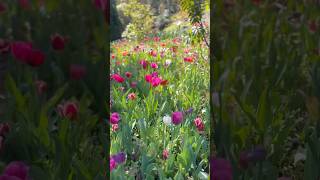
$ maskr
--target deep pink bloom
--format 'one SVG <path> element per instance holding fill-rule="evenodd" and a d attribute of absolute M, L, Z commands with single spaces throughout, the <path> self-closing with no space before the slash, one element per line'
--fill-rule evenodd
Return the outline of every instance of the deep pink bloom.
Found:
<path fill-rule="evenodd" d="M 153 63 L 155 62 L 151 63 L 151 68 L 155 69 L 159 68 L 158 67 L 157 63 Z"/>
<path fill-rule="evenodd" d="M 45 56 L 40 50 L 34 49 L 33 50 L 32 45 L 31 43 L 18 41 L 11 44 L 11 50 L 14 57 L 18 60 L 22 62 L 30 65 L 34 67 L 40 66 L 40 65 L 44 63 Z"/>
<path fill-rule="evenodd" d="M 0 14 L 3 13 L 7 10 L 7 6 L 4 2 L 0 2 Z"/>
<path fill-rule="evenodd" d="M 125 76 L 128 78 L 130 78 L 132 75 L 132 73 L 130 72 L 125 72 Z"/>
<path fill-rule="evenodd" d="M 111 171 L 116 168 L 117 164 L 115 160 L 111 157 L 110 158 L 110 171 Z"/>
<path fill-rule="evenodd" d="M 11 176 L 19 178 L 21 180 L 27 180 L 28 178 L 28 174 L 29 168 L 25 163 L 18 161 L 14 161 L 10 163 L 9 162 L 9 166 L 8 164 L 3 172 L 3 175 Z M 12 179 L 14 179 L 13 177 Z"/>
<path fill-rule="evenodd" d="M 152 82 L 152 75 L 149 74 L 145 76 L 145 80 L 150 83 Z"/>
<path fill-rule="evenodd" d="M 161 41 L 160 40 L 160 37 L 154 37 L 154 41 L 157 42 Z"/>
<path fill-rule="evenodd" d="M 228 161 L 224 159 L 220 158 L 213 158 L 210 162 L 210 175 L 213 177 L 210 179 L 217 180 L 232 180 L 232 170 L 231 163 Z"/>
<path fill-rule="evenodd" d="M 154 72 L 150 75 L 152 75 L 152 77 L 158 77 L 158 72 Z"/>
<path fill-rule="evenodd" d="M 128 99 L 131 100 L 135 100 L 136 98 L 136 94 L 135 93 L 132 93 L 128 94 Z"/>
<path fill-rule="evenodd" d="M 137 82 L 133 82 L 130 84 L 131 88 L 136 88 L 137 84 Z"/>
<path fill-rule="evenodd" d="M 35 82 L 37 93 L 41 95 L 42 94 L 47 91 L 47 87 L 48 87 L 46 82 L 41 80 L 39 80 L 35 81 Z"/>
<path fill-rule="evenodd" d="M 204 124 L 201 118 L 199 118 L 199 117 L 195 119 L 194 122 L 195 126 L 197 127 L 198 131 L 203 131 L 204 129 Z"/>
<path fill-rule="evenodd" d="M 87 71 L 85 66 L 77 64 L 74 64 L 70 65 L 70 70 L 69 68 L 70 74 L 71 79 L 78 80 L 82 79 L 86 74 Z"/>
<path fill-rule="evenodd" d="M 32 44 L 27 42 L 24 42 L 19 41 L 11 43 L 11 47 L 12 55 L 18 60 L 25 63 L 29 60 L 31 52 L 32 52 Z"/>
<path fill-rule="evenodd" d="M 183 113 L 179 111 L 175 112 L 173 112 L 172 115 L 171 119 L 172 117 L 172 123 L 176 125 L 180 124 L 183 120 Z"/>
<path fill-rule="evenodd" d="M 30 54 L 30 56 L 28 60 L 27 59 L 27 64 L 28 64 L 34 67 L 37 67 L 43 64 L 45 59 L 45 55 L 39 50 L 32 50 Z"/>
<path fill-rule="evenodd" d="M 161 81 L 162 82 L 161 78 L 157 77 L 154 77 L 153 79 L 152 77 L 151 84 L 153 87 L 158 87 L 156 86 L 160 85 Z"/>
<path fill-rule="evenodd" d="M 54 49 L 60 51 L 58 50 L 63 50 L 65 46 L 66 40 L 66 38 L 65 38 L 59 34 L 55 33 L 57 34 L 52 35 L 51 38 L 51 44 L 53 48 Z"/>
<path fill-rule="evenodd" d="M 120 120 L 120 115 L 116 112 L 115 112 L 111 114 L 110 119 L 110 123 L 113 124 L 118 124 Z"/>
<path fill-rule="evenodd" d="M 71 120 L 75 120 L 77 118 L 79 111 L 79 107 L 78 102 L 74 101 L 69 101 L 62 103 L 58 105 L 57 110 L 60 116 L 66 118 L 70 119 Z"/>
<path fill-rule="evenodd" d="M 0 54 L 7 54 L 10 50 L 10 43 L 6 40 L 0 39 Z"/>
<path fill-rule="evenodd" d="M 148 66 L 148 61 L 144 60 L 140 60 L 139 64 L 140 63 L 142 65 L 143 69 L 146 69 Z"/>
<path fill-rule="evenodd" d="M 121 83 L 125 81 L 125 79 L 121 76 L 118 74 L 113 74 L 111 77 L 112 79 L 119 83 Z"/>
<path fill-rule="evenodd" d="M 19 0 L 19 5 L 22 7 L 20 8 L 27 9 L 31 6 L 30 5 L 29 0 Z"/>
<path fill-rule="evenodd" d="M 10 127 L 8 123 L 1 123 L 0 126 L 0 136 L 1 136 L 5 137 L 7 133 L 11 132 L 10 131 Z"/>
<path fill-rule="evenodd" d="M 169 156 L 169 154 L 168 150 L 164 149 L 166 150 L 163 150 L 162 157 L 165 161 Z"/>
<path fill-rule="evenodd" d="M 190 57 L 185 57 L 184 60 L 186 62 L 193 62 L 193 57 L 189 56 Z"/>

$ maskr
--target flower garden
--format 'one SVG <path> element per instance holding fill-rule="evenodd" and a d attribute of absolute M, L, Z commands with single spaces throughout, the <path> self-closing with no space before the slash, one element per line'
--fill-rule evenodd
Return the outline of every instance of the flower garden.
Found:
<path fill-rule="evenodd" d="M 107 144 L 108 140 L 105 127 L 101 117 L 105 117 L 106 111 L 106 103 L 101 96 L 106 96 L 107 92 L 105 77 L 105 66 L 107 38 L 106 33 L 106 19 L 107 6 L 106 1 L 64 1 L 20 0 L 14 1 L 0 1 L 0 60 L 1 68 L 0 85 L 1 89 L 0 142 L 0 179 L 9 180 L 46 179 L 50 180 L 65 179 L 105 179 L 107 159 Z"/>
<path fill-rule="evenodd" d="M 208 161 L 209 149 L 209 95 L 208 91 L 209 85 L 209 60 L 200 57 L 202 53 L 207 59 L 208 49 L 205 44 L 198 46 L 190 45 L 184 38 L 174 37 L 161 38 L 162 37 L 148 37 L 141 41 L 134 41 L 120 40 L 111 44 L 111 100 L 110 104 L 111 108 L 110 126 L 111 136 L 110 161 L 111 179 L 152 179 L 156 178 L 165 179 L 171 177 L 175 179 L 195 178 L 208 179 L 209 165 Z"/>

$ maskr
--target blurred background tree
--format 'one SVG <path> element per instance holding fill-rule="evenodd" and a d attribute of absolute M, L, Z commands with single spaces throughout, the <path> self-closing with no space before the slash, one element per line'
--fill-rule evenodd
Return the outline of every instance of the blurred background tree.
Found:
<path fill-rule="evenodd" d="M 119 18 L 118 11 L 116 7 L 116 2 L 115 0 L 111 0 L 110 5 L 111 3 L 111 11 L 110 13 L 111 17 L 110 26 L 111 36 L 111 40 L 119 39 L 121 37 L 121 33 L 123 30 L 123 25 Z"/>
<path fill-rule="evenodd" d="M 161 33 L 169 33 L 182 34 L 180 32 L 191 28 L 192 24 L 206 20 L 209 24 L 209 0 L 112 0 L 112 16 L 116 25 L 112 28 L 116 31 L 112 35 L 112 41 L 121 38 L 120 33 L 124 38 L 133 39 L 140 39 L 150 33 L 154 35 Z M 198 31 L 196 36 L 195 33 L 189 32 L 192 36 L 199 38 L 198 34 L 201 32 L 202 34 L 200 37 L 203 37 L 204 31 Z"/>

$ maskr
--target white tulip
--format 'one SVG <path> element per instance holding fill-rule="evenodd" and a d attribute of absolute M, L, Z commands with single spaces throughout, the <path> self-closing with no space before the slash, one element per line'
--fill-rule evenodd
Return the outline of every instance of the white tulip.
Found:
<path fill-rule="evenodd" d="M 165 65 L 168 66 L 171 64 L 171 60 L 169 59 L 168 58 L 165 62 Z"/>
<path fill-rule="evenodd" d="M 168 125 L 172 124 L 172 120 L 170 116 L 167 115 L 163 117 L 163 122 L 167 125 Z"/>

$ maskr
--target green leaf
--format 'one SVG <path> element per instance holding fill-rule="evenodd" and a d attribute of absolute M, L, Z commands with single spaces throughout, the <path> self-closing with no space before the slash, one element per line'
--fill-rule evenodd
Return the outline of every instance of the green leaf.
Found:
<path fill-rule="evenodd" d="M 198 176 L 199 180 L 208 180 L 209 178 L 209 174 L 204 172 L 199 172 Z"/>
<path fill-rule="evenodd" d="M 268 112 L 268 108 L 267 99 L 268 91 L 266 88 L 262 93 L 260 97 L 260 98 L 257 111 L 257 119 L 259 127 L 261 131 L 265 131 L 267 126 L 267 123 L 269 115 L 266 113 L 271 113 L 269 112 Z"/>
<path fill-rule="evenodd" d="M 21 92 L 17 87 L 17 86 L 14 80 L 11 75 L 8 75 L 5 82 L 6 84 L 7 90 L 8 88 L 9 92 L 11 92 L 15 99 L 17 105 L 17 109 L 21 112 L 24 112 L 25 110 L 26 103 L 26 99 Z"/>

